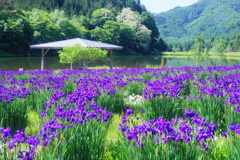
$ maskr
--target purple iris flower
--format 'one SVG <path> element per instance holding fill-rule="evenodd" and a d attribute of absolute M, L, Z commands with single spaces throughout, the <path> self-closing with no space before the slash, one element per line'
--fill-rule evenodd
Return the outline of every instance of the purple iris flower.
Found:
<path fill-rule="evenodd" d="M 4 138 L 11 136 L 12 133 L 11 130 L 10 126 L 5 129 L 3 129 L 1 133 L 3 137 L 6 137 Z"/>
<path fill-rule="evenodd" d="M 126 109 L 125 114 L 128 116 L 132 114 L 134 114 L 133 109 L 131 106 L 129 109 Z"/>
<path fill-rule="evenodd" d="M 223 130 L 221 134 L 222 137 L 227 137 L 227 130 Z"/>
<path fill-rule="evenodd" d="M 234 107 L 236 108 L 234 112 L 240 112 L 240 107 Z"/>
<path fill-rule="evenodd" d="M 194 117 L 195 113 L 194 114 L 195 110 L 190 110 L 186 109 L 184 113 L 185 116 L 190 117 Z"/>

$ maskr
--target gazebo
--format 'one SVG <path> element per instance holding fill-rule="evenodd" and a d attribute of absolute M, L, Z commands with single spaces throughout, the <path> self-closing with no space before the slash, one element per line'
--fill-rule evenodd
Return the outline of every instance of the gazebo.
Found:
<path fill-rule="evenodd" d="M 124 47 L 110 44 L 93 41 L 85 39 L 79 38 L 73 38 L 75 39 L 71 39 L 58 41 L 46 43 L 34 45 L 30 45 L 30 48 L 33 49 L 42 49 L 41 66 L 41 70 L 45 69 L 44 68 L 44 57 L 50 49 L 62 49 L 65 47 L 70 47 L 76 45 L 74 44 L 79 44 L 84 47 L 91 47 L 98 48 L 106 50 L 108 50 L 108 52 L 110 56 L 110 66 L 111 70 L 113 68 L 113 64 L 112 51 L 113 49 L 118 50 L 122 49 Z M 45 50 L 46 48 L 46 52 Z"/>

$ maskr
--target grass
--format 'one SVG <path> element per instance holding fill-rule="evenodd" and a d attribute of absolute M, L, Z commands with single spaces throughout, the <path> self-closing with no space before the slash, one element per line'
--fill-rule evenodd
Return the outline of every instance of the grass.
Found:
<path fill-rule="evenodd" d="M 192 52 L 165 52 L 162 54 L 167 55 L 191 55 L 194 53 Z M 229 52 L 224 54 L 227 56 L 232 57 L 240 57 L 240 52 Z M 209 52 L 211 56 L 214 56 L 215 53 L 211 52 Z"/>
<path fill-rule="evenodd" d="M 104 65 L 102 66 L 89 66 L 88 69 L 110 69 L 110 66 Z M 114 66 L 114 69 L 119 68 L 126 68 L 123 66 Z"/>
<path fill-rule="evenodd" d="M 164 52 L 164 58 L 191 58 L 191 57 L 193 54 L 193 52 L 174 52 L 176 53 L 170 52 Z M 240 60 L 240 52 L 227 52 L 229 53 L 225 53 L 226 59 L 239 60 Z M 216 54 L 212 52 L 210 52 L 210 54 L 209 58 L 218 59 L 218 56 L 214 55 Z"/>
<path fill-rule="evenodd" d="M 194 53 L 190 52 L 163 52 L 164 55 L 192 55 Z"/>

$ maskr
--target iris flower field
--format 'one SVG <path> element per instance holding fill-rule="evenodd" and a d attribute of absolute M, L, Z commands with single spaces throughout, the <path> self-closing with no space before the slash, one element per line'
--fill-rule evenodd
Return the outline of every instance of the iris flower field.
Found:
<path fill-rule="evenodd" d="M 135 160 L 149 159 L 154 160 L 240 160 L 240 154 L 240 68 L 239 64 L 231 66 L 191 67 L 174 68 L 170 67 L 151 69 L 142 68 L 102 69 L 65 70 L 21 71 L 0 71 L 0 160 L 13 160 L 17 159 L 28 160 Z"/>

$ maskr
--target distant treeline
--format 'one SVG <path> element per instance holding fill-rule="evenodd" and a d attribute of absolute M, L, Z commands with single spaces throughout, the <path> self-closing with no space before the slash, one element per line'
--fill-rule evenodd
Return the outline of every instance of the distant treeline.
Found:
<path fill-rule="evenodd" d="M 145 54 L 155 51 L 163 51 L 167 49 L 167 47 L 163 40 L 159 37 L 160 33 L 156 25 L 155 20 L 152 14 L 146 10 L 144 6 L 140 5 L 140 1 L 130 0 L 117 0 L 113 1 L 109 0 L 77 0 L 42 0 L 34 1 L 30 0 L 22 1 L 12 0 L 12 4 L 7 1 L 1 0 L 0 3 L 0 50 L 9 53 L 20 55 L 27 55 L 29 49 L 29 45 L 79 37 L 123 46 L 128 49 Z M 81 5 L 82 9 L 77 8 L 78 4 Z M 60 9 L 53 9 L 52 6 L 54 6 Z M 37 7 L 34 9 L 28 10 L 33 7 Z M 67 7 L 72 7 L 69 9 L 65 8 Z"/>
<path fill-rule="evenodd" d="M 209 40 L 205 40 L 204 43 L 205 46 L 207 50 L 211 51 L 211 49 L 213 49 L 217 42 L 218 44 L 220 40 L 226 47 L 226 52 L 239 52 L 240 50 L 240 33 L 238 34 L 232 34 L 216 37 L 214 37 Z M 182 52 L 191 51 L 194 44 L 195 44 L 195 40 L 190 40 L 188 41 L 172 42 L 168 42 L 168 51 Z"/>

